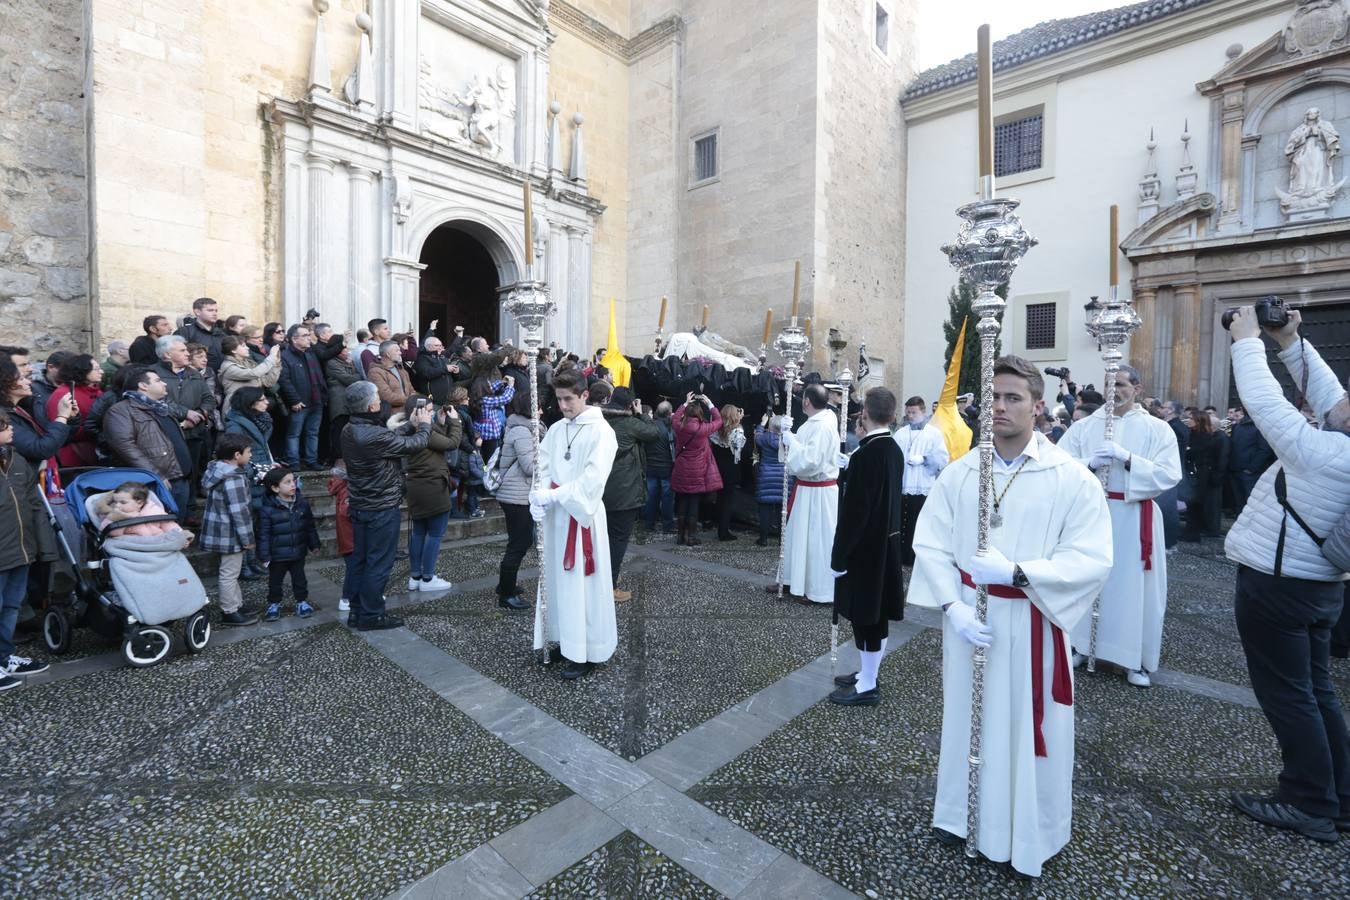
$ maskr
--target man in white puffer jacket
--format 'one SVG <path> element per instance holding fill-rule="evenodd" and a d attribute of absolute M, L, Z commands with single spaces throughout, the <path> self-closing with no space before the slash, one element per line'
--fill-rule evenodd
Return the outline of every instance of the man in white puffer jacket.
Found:
<path fill-rule="evenodd" d="M 1342 610 L 1344 573 L 1325 559 L 1315 541 L 1278 499 L 1277 476 L 1283 469 L 1287 503 L 1317 536 L 1325 537 L 1350 506 L 1350 400 L 1328 365 L 1298 333 L 1300 314 L 1291 310 L 1287 326 L 1266 331 L 1281 347 L 1279 356 L 1297 386 L 1306 381 L 1306 402 L 1322 419 L 1323 429 L 1312 426 L 1286 398 L 1269 368 L 1253 308 L 1245 306 L 1231 323 L 1232 359 L 1239 398 L 1278 457 L 1277 462 L 1263 473 L 1225 543 L 1226 556 L 1238 564 L 1235 612 L 1254 692 L 1281 746 L 1283 766 L 1277 791 L 1270 798 L 1235 792 L 1230 800 L 1242 812 L 1268 825 L 1293 830 L 1317 840 L 1331 842 L 1350 829 L 1350 737 L 1329 671 L 1330 633 Z"/>

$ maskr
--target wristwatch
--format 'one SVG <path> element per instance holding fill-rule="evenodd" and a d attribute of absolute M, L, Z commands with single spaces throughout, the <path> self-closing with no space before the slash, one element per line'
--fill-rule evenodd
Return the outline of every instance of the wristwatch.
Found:
<path fill-rule="evenodd" d="M 1024 588 L 1029 587 L 1029 580 L 1019 565 L 1015 565 L 1013 573 L 1012 586 L 1019 588 Z"/>

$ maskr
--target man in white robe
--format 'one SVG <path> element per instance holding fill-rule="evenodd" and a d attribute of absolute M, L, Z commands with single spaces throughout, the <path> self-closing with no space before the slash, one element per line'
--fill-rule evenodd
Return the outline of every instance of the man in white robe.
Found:
<path fill-rule="evenodd" d="M 802 396 L 803 410 L 808 418 L 795 434 L 790 431 L 790 420 L 784 422 L 783 440 L 788 449 L 786 467 L 789 475 L 796 479 L 789 496 L 787 528 L 784 537 L 784 583 L 787 591 L 812 603 L 831 604 L 834 598 L 834 579 L 830 564 L 838 514 L 838 483 L 840 448 L 838 417 L 828 406 L 829 398 L 826 389 L 818 384 L 805 386 Z"/>
<path fill-rule="evenodd" d="M 968 453 L 941 472 L 920 515 L 915 536 L 916 562 L 909 592 L 910 603 L 943 609 L 943 726 L 933 824 L 940 839 L 956 843 L 967 836 L 967 788 L 974 646 L 988 647 L 984 673 L 978 847 L 983 855 L 1035 878 L 1044 863 L 1068 842 L 1071 828 L 1074 733 L 1071 667 L 1064 635 L 1088 612 L 1111 567 L 1108 510 L 1098 481 L 1032 427 L 1035 415 L 1042 407 L 1043 378 L 1033 365 L 1016 357 L 1002 357 L 995 365 L 993 438 L 995 446 L 993 497 L 999 500 L 986 556 L 978 557 L 979 452 Z M 976 584 L 991 585 L 986 623 L 976 617 Z"/>
<path fill-rule="evenodd" d="M 595 664 L 609 660 L 618 644 L 603 492 L 617 452 L 617 438 L 598 407 L 588 407 L 585 380 L 568 371 L 557 376 L 552 384 L 564 421 L 550 428 L 541 442 L 536 470 L 540 481 L 530 495 L 531 514 L 544 530 L 544 556 L 542 564 L 547 580 L 547 636 L 544 632 L 541 605 L 537 603 L 533 645 L 537 650 L 554 641 L 569 664 L 561 677 L 572 681 L 590 672 Z"/>
<path fill-rule="evenodd" d="M 1151 685 L 1150 673 L 1158 669 L 1167 596 L 1167 557 L 1163 545 L 1163 513 L 1155 498 L 1180 482 L 1181 472 L 1176 435 L 1167 423 L 1152 416 L 1134 402 L 1143 393 L 1139 373 L 1130 366 L 1122 366 L 1116 377 L 1116 402 L 1112 441 L 1105 441 L 1105 407 L 1074 423 L 1060 440 L 1058 447 L 1096 472 L 1109 466 L 1108 497 L 1112 523 L 1114 566 L 1101 598 L 1096 650 L 1097 658 L 1122 666 L 1131 685 L 1146 688 Z M 1091 644 L 1091 616 L 1087 616 L 1072 633 L 1075 665 L 1080 665 Z"/>
<path fill-rule="evenodd" d="M 918 517 L 937 476 L 951 460 L 944 435 L 931 421 L 924 398 L 914 395 L 905 401 L 904 420 L 892 435 L 904 455 L 905 465 L 902 504 L 902 551 L 904 564 L 911 567 L 914 563 L 913 537 Z"/>

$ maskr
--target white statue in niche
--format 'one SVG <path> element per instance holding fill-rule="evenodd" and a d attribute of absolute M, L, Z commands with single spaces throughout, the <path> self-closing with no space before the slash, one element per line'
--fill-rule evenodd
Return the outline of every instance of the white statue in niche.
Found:
<path fill-rule="evenodd" d="M 1324 217 L 1347 179 L 1335 180 L 1334 164 L 1341 151 L 1339 134 L 1331 123 L 1323 121 L 1319 109 L 1313 106 L 1306 111 L 1303 123 L 1293 130 L 1283 150 L 1290 167 L 1288 194 L 1277 190 L 1281 203 L 1281 209 L 1292 222 Z"/>

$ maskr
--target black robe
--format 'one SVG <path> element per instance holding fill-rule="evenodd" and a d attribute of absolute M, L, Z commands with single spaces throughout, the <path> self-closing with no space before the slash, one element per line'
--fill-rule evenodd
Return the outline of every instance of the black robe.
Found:
<path fill-rule="evenodd" d="M 875 625 L 883 619 L 894 621 L 903 619 L 905 599 L 901 565 L 901 502 L 904 459 L 902 452 L 890 434 L 875 434 L 865 438 L 850 459 L 843 488 L 831 559 L 831 569 L 847 573 L 835 580 L 834 607 L 839 615 L 860 626 Z"/>

